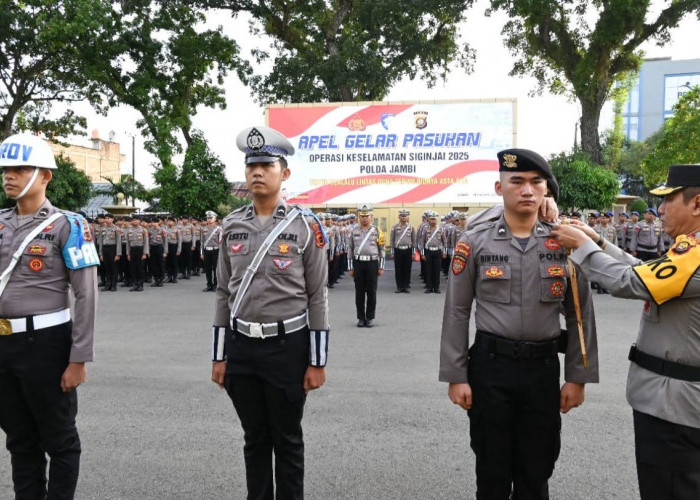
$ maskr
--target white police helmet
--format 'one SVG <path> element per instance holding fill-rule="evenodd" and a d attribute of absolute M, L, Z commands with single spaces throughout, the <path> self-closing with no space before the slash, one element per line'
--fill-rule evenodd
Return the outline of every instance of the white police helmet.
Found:
<path fill-rule="evenodd" d="M 39 137 L 31 134 L 24 133 L 13 135 L 4 140 L 0 146 L 0 168 L 9 167 L 29 166 L 47 169 L 56 169 L 57 167 L 53 152 L 47 142 Z"/>

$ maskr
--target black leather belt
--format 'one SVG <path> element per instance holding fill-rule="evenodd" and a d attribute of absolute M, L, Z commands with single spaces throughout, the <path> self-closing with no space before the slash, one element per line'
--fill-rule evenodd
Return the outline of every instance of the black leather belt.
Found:
<path fill-rule="evenodd" d="M 628 359 L 643 368 L 663 376 L 691 382 L 700 382 L 700 367 L 682 364 L 651 355 L 637 349 L 634 343 L 630 349 Z"/>
<path fill-rule="evenodd" d="M 537 359 L 557 356 L 559 348 L 559 338 L 540 342 L 522 341 L 516 341 L 507 339 L 478 329 L 476 334 L 474 346 L 489 352 L 506 356 L 517 359 Z"/>

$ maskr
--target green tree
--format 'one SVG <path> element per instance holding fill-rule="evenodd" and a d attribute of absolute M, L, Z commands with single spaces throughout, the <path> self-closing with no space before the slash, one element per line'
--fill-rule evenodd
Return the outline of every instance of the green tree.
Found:
<path fill-rule="evenodd" d="M 114 203 L 117 203 L 117 195 L 121 192 L 124 196 L 127 204 L 130 197 L 132 201 L 136 200 L 151 201 L 152 196 L 150 191 L 144 187 L 141 183 L 137 181 L 129 174 L 121 174 L 119 182 L 115 182 L 111 179 L 103 176 L 102 179 L 108 182 L 110 186 L 108 190 L 102 192 L 102 193 L 112 195 Z"/>
<path fill-rule="evenodd" d="M 642 167 L 647 187 L 657 185 L 665 180 L 669 166 L 673 164 L 698 163 L 700 156 L 700 85 L 696 87 L 682 96 L 674 107 L 674 116 L 667 120 L 660 134 L 658 141 L 651 152 L 645 157 Z"/>
<path fill-rule="evenodd" d="M 464 19 L 464 11 L 472 6 L 473 0 L 433 0 L 429 2 L 398 0 L 312 0 L 308 1 L 234 0 L 197 0 L 204 7 L 228 9 L 235 15 L 247 11 L 255 21 L 251 26 L 253 36 L 268 35 L 273 38 L 272 51 L 258 48 L 253 52 L 257 62 L 273 62 L 269 74 L 250 78 L 251 88 L 260 103 L 279 102 L 370 101 L 383 99 L 391 87 L 400 79 L 421 77 L 430 85 L 447 75 L 450 64 L 455 62 L 468 70 L 472 64 L 473 52 L 466 44 L 459 45 L 457 41 L 457 24 Z"/>
<path fill-rule="evenodd" d="M 619 183 L 617 177 L 613 171 L 604 168 L 600 168 L 592 161 L 587 153 L 579 150 L 569 154 L 561 153 L 550 158 L 549 162 L 560 186 L 560 193 L 558 203 L 565 211 L 571 211 L 577 209 L 610 207 L 619 192 Z"/>
<path fill-rule="evenodd" d="M 108 19 L 112 11 L 109 0 L 69 0 L 58 2 L 47 2 L 43 0 L 0 0 L 0 141 L 17 130 L 41 131 L 48 136 L 63 136 L 83 132 L 87 122 L 68 108 L 59 118 L 51 113 L 53 104 L 87 100 L 97 105 L 101 100 L 96 86 L 83 69 L 85 61 L 95 56 L 95 40 L 114 36 L 113 25 Z"/>
<path fill-rule="evenodd" d="M 46 196 L 54 206 L 67 210 L 76 211 L 86 205 L 92 194 L 92 185 L 89 178 L 83 171 L 77 169 L 71 159 L 66 157 L 61 154 L 56 157 L 57 169 L 52 171 L 53 176 L 47 187 Z M 0 206 L 7 208 L 15 205 L 15 201 L 6 197 L 4 192 L 0 192 Z"/>
<path fill-rule="evenodd" d="M 633 202 L 630 207 L 630 211 L 636 211 L 640 214 L 643 214 L 646 209 L 647 209 L 649 205 L 646 201 L 642 199 L 638 199 Z"/>
<path fill-rule="evenodd" d="M 156 181 L 160 186 L 160 205 L 163 210 L 167 210 L 176 215 L 190 215 L 200 217 L 208 210 L 218 210 L 221 205 L 231 205 L 233 201 L 230 193 L 230 184 L 225 177 L 225 166 L 209 149 L 201 134 L 195 131 L 192 135 L 190 145 L 186 153 L 182 168 L 179 169 L 172 165 L 159 169 L 154 175 Z"/>
<path fill-rule="evenodd" d="M 615 82 L 623 80 L 628 73 L 638 71 L 642 61 L 641 44 L 651 39 L 663 45 L 670 39 L 670 32 L 687 13 L 700 13 L 700 0 L 667 0 L 662 2 L 663 8 L 654 17 L 651 0 L 491 0 L 492 9 L 505 11 L 510 16 L 502 31 L 507 46 L 516 59 L 510 75 L 530 74 L 538 80 L 538 92 L 546 89 L 555 94 L 570 92 L 581 105 L 581 146 L 597 164 L 602 164 L 603 159 L 598 131 L 601 110 Z"/>

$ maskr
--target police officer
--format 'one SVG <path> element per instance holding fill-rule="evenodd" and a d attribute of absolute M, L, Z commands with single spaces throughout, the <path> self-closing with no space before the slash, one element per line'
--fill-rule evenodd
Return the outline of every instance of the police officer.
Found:
<path fill-rule="evenodd" d="M 144 275 L 144 261 L 150 254 L 148 232 L 145 228 L 141 226 L 141 220 L 139 216 L 132 216 L 131 227 L 126 230 L 127 254 L 127 258 L 129 262 L 133 284 L 132 288 L 128 291 L 140 292 L 143 291 Z"/>
<path fill-rule="evenodd" d="M 618 222 L 614 226 L 616 230 L 618 247 L 625 249 L 626 247 L 626 243 L 627 223 L 630 216 L 625 212 L 621 212 L 618 216 Z"/>
<path fill-rule="evenodd" d="M 669 252 L 661 258 L 645 263 L 600 240 L 595 244 L 596 235 L 583 233 L 572 226 L 554 228 L 558 239 L 568 246 L 578 248 L 570 257 L 589 275 L 608 288 L 613 296 L 643 300 L 644 306 L 637 339 L 630 352 L 630 363 L 627 386 L 627 399 L 633 410 L 636 461 L 640 493 L 643 500 L 656 499 L 696 500 L 700 490 L 700 356 L 700 270 L 700 165 L 671 165 L 665 185 L 650 192 L 664 199 L 658 210 L 665 230 L 675 241 Z"/>
<path fill-rule="evenodd" d="M 399 212 L 399 222 L 391 228 L 390 239 L 391 257 L 394 261 L 395 265 L 395 274 L 396 288 L 395 293 L 410 293 L 410 281 L 413 258 L 413 254 L 416 244 L 416 231 L 409 221 L 410 211 L 402 208 Z"/>
<path fill-rule="evenodd" d="M 181 279 L 189 280 L 192 273 L 192 253 L 194 250 L 196 243 L 194 235 L 194 229 L 187 216 L 182 216 L 179 223 L 179 226 L 181 234 L 181 253 L 179 254 Z"/>
<path fill-rule="evenodd" d="M 178 259 L 181 254 L 182 242 L 181 232 L 178 226 L 177 227 L 175 217 L 171 216 L 167 218 L 167 227 L 165 228 L 166 246 L 164 247 L 166 255 L 166 269 L 168 277 L 168 283 L 177 283 Z"/>
<path fill-rule="evenodd" d="M 471 444 L 476 456 L 477 498 L 500 499 L 515 498 L 548 499 L 548 484 L 559 452 L 561 423 L 559 411 L 566 413 L 584 401 L 584 384 L 598 381 L 597 348 L 591 298 L 587 283 L 579 276 L 580 305 L 588 355 L 588 368 L 584 368 L 576 318 L 576 306 L 569 281 L 570 271 L 566 251 L 550 234 L 550 226 L 538 221 L 538 211 L 544 199 L 548 184 L 555 185 L 549 164 L 539 154 L 523 149 L 509 149 L 498 153 L 500 179 L 496 184 L 496 192 L 504 198 L 503 217 L 470 228 L 457 243 L 448 280 L 442 330 L 439 379 L 449 383 L 448 395 L 451 401 L 469 411 Z M 560 389 L 558 352 L 560 334 L 559 317 L 563 311 L 566 319 L 565 383 Z M 473 301 L 476 305 L 475 315 L 476 331 L 474 346 L 469 350 L 469 325 Z"/>
<path fill-rule="evenodd" d="M 153 282 L 150 287 L 163 287 L 164 278 L 165 274 L 164 269 L 164 260 L 167 254 L 166 245 L 166 235 L 164 229 L 161 225 L 161 218 L 155 217 L 149 225 L 148 229 L 149 249 L 149 262 L 150 268 L 153 278 Z"/>
<path fill-rule="evenodd" d="M 217 223 L 217 216 L 215 212 L 211 211 L 206 211 L 206 224 L 201 225 L 201 259 L 203 263 L 207 284 L 203 291 L 206 292 L 215 292 L 217 284 L 216 272 L 221 236 L 221 228 Z"/>
<path fill-rule="evenodd" d="M 644 261 L 655 259 L 663 253 L 663 242 L 661 238 L 661 226 L 655 222 L 658 215 L 657 211 L 652 208 L 648 208 L 644 213 L 644 220 L 639 222 L 634 229 L 630 248 L 631 254 Z"/>
<path fill-rule="evenodd" d="M 12 474 L 16 499 L 69 499 L 74 497 L 78 477 L 81 446 L 75 420 L 77 412 L 77 388 L 86 378 L 85 363 L 93 360 L 93 337 L 97 300 L 97 267 L 99 259 L 87 221 L 81 216 L 55 208 L 46 197 L 46 189 L 56 165 L 52 151 L 48 144 L 36 136 L 21 134 L 8 137 L 0 146 L 0 164 L 5 195 L 17 201 L 15 208 L 0 213 L 0 375 L 0 426 L 7 436 L 6 445 L 11 456 Z M 72 319 L 69 292 L 72 288 L 75 299 Z M 48 486 L 46 479 L 47 454 L 49 458 Z"/>
<path fill-rule="evenodd" d="M 307 392 L 324 384 L 328 340 L 327 269 L 325 254 L 326 239 L 322 227 L 312 215 L 286 204 L 280 194 L 282 182 L 290 177 L 286 156 L 294 153 L 293 145 L 276 130 L 264 126 L 244 129 L 237 137 L 237 145 L 245 154 L 246 182 L 254 203 L 232 212 L 224 219 L 217 274 L 218 278 L 213 338 L 213 359 L 212 380 L 227 390 L 243 427 L 248 499 L 270 499 L 274 498 L 273 475 L 278 498 L 303 499 L 304 451 L 301 422 Z"/>
<path fill-rule="evenodd" d="M 384 237 L 379 228 L 372 224 L 372 212 L 365 204 L 358 213 L 360 222 L 352 231 L 349 241 L 348 258 L 348 269 L 350 276 L 354 278 L 356 311 L 358 320 L 357 327 L 373 327 L 376 310 L 376 295 L 378 279 L 384 272 L 385 255 L 384 246 Z"/>
<path fill-rule="evenodd" d="M 440 272 L 442 263 L 442 259 L 446 257 L 446 236 L 444 227 L 437 224 L 438 213 L 431 212 L 428 219 L 429 225 L 422 233 L 421 239 L 419 243 L 421 249 L 421 259 L 425 261 L 426 275 L 426 286 L 425 293 L 441 293 L 440 286 Z"/>
<path fill-rule="evenodd" d="M 100 260 L 105 270 L 105 280 L 104 291 L 117 291 L 118 269 L 118 262 L 121 257 L 121 232 L 118 227 L 114 224 L 114 216 L 108 213 L 104 217 L 105 223 L 99 243 L 99 250 Z"/>
<path fill-rule="evenodd" d="M 614 216 L 614 212 L 600 212 L 599 223 L 595 228 L 597 234 L 608 242 L 614 245 L 618 245 L 617 236 L 617 230 L 609 223 Z M 600 283 L 596 283 L 597 287 L 597 294 L 605 294 L 609 293 Z"/>

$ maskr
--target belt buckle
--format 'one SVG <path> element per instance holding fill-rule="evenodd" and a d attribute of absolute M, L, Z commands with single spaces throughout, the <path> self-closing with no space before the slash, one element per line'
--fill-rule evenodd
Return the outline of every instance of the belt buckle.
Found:
<path fill-rule="evenodd" d="M 249 331 L 250 337 L 257 338 L 264 338 L 263 332 L 262 325 L 261 323 L 250 323 L 249 327 Z"/>
<path fill-rule="evenodd" d="M 12 326 L 10 321 L 6 319 L 0 319 L 0 336 L 7 336 L 12 335 Z"/>

